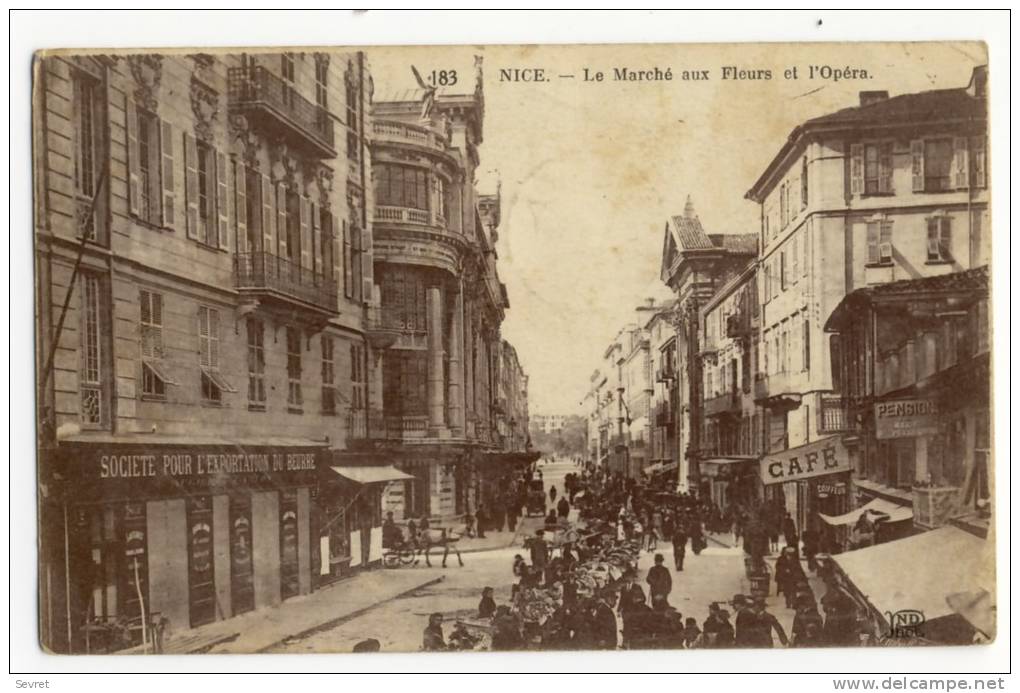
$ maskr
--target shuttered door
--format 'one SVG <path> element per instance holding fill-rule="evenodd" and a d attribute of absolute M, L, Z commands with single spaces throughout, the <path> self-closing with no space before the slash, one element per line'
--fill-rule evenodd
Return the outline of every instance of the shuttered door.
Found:
<path fill-rule="evenodd" d="M 299 595 L 300 589 L 298 544 L 299 538 L 297 508 L 297 495 L 295 489 L 286 489 L 280 492 L 280 550 L 281 598 L 285 599 Z"/>
<path fill-rule="evenodd" d="M 196 627 L 216 620 L 216 594 L 214 577 L 213 534 L 213 510 L 210 496 L 193 496 L 188 499 L 187 505 L 189 591 L 189 614 L 191 627 Z"/>
<path fill-rule="evenodd" d="M 119 611 L 124 618 L 139 621 L 144 607 L 150 613 L 148 581 L 148 552 L 146 506 L 144 502 L 124 503 L 121 519 L 121 526 L 123 534 L 123 562 L 121 567 L 118 593 L 121 599 Z"/>
<path fill-rule="evenodd" d="M 254 609 L 254 583 L 252 553 L 252 537 L 251 500 L 249 494 L 239 495 L 230 498 L 230 549 L 232 614 L 237 615 Z"/>

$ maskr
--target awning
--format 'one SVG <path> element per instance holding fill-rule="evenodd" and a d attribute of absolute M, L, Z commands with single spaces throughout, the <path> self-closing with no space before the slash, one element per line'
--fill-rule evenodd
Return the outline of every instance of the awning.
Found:
<path fill-rule="evenodd" d="M 675 460 L 670 462 L 657 462 L 651 465 L 646 466 L 642 469 L 645 474 L 650 476 L 654 474 L 663 473 L 676 469 L 678 464 Z"/>
<path fill-rule="evenodd" d="M 913 511 L 911 507 L 902 506 L 880 498 L 876 498 L 862 506 L 842 515 L 832 516 L 818 513 L 819 517 L 828 524 L 835 526 L 854 524 L 860 517 L 862 513 L 867 513 L 869 518 L 873 522 L 899 522 L 913 519 Z"/>
<path fill-rule="evenodd" d="M 702 475 L 708 477 L 717 477 L 735 473 L 739 465 L 756 461 L 757 458 L 751 457 L 731 457 L 729 458 L 715 458 L 704 460 L 699 463 L 699 469 Z"/>
<path fill-rule="evenodd" d="M 401 480 L 413 479 L 414 477 L 401 471 L 390 465 L 383 466 L 361 466 L 357 467 L 345 466 L 331 466 L 332 471 L 344 478 L 359 484 L 382 483 Z"/>
<path fill-rule="evenodd" d="M 918 609 L 928 621 L 953 614 L 956 610 L 948 603 L 948 598 L 961 592 L 971 592 L 987 584 L 994 584 L 994 545 L 958 528 L 949 526 L 922 533 L 918 535 L 832 556 L 833 561 L 857 590 L 880 615 Z"/>

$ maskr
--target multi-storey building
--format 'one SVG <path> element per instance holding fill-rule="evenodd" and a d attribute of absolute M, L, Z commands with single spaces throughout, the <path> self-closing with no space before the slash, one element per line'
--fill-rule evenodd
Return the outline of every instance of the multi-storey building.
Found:
<path fill-rule="evenodd" d="M 654 479 L 667 479 L 667 485 L 675 486 L 679 455 L 677 432 L 677 413 L 679 394 L 679 381 L 677 377 L 676 329 L 674 324 L 675 312 L 670 301 L 653 313 L 644 327 L 649 337 L 651 368 L 653 376 L 651 403 L 651 449 L 646 473 Z"/>
<path fill-rule="evenodd" d="M 507 341 L 503 339 L 496 402 L 497 433 L 501 449 L 510 452 L 528 452 L 530 445 L 528 398 L 528 378 L 521 365 L 515 348 Z"/>
<path fill-rule="evenodd" d="M 861 287 L 958 272 L 988 263 L 988 217 L 985 68 L 977 68 L 968 86 L 893 96 L 881 91 L 861 92 L 859 105 L 806 121 L 795 128 L 746 196 L 760 205 L 762 218 L 760 268 L 761 331 L 759 401 L 766 407 L 767 451 L 791 450 L 845 430 L 847 421 L 841 400 L 832 393 L 832 362 L 823 324 L 845 295 Z M 770 491 L 782 497 L 801 527 L 817 525 L 814 509 L 819 487 L 846 495 L 849 471 L 836 475 L 769 482 Z M 859 447 L 849 444 L 849 468 L 856 467 Z"/>
<path fill-rule="evenodd" d="M 759 312 L 756 285 L 756 264 L 752 258 L 740 273 L 720 286 L 700 310 L 702 345 L 702 440 L 701 474 L 708 482 L 709 498 L 722 509 L 734 503 L 746 504 L 759 496 L 758 458 L 762 451 L 761 407 L 755 402 L 754 384 L 759 374 L 757 368 L 757 336 Z"/>
<path fill-rule="evenodd" d="M 669 218 L 665 226 L 660 279 L 676 293 L 674 322 L 677 326 L 676 347 L 677 408 L 678 488 L 686 492 L 706 492 L 698 463 L 705 455 L 702 441 L 703 403 L 703 321 L 700 309 L 720 287 L 742 272 L 756 255 L 758 237 L 754 234 L 706 234 L 689 197 L 683 214 Z"/>
<path fill-rule="evenodd" d="M 380 403 L 372 408 L 365 427 L 353 434 L 352 448 L 359 454 L 387 458 L 412 478 L 387 486 L 382 505 L 398 519 L 427 516 L 452 518 L 474 509 L 481 474 L 509 475 L 510 467 L 496 453 L 503 451 L 498 431 L 498 385 L 503 346 L 499 331 L 508 303 L 506 291 L 497 274 L 495 245 L 500 219 L 500 197 L 479 195 L 473 187 L 484 123 L 480 65 L 472 93 L 441 93 L 423 101 L 423 92 L 406 93 L 373 103 L 371 212 L 373 233 L 374 289 L 379 295 L 367 333 L 373 350 L 366 370 L 370 401 Z"/>
<path fill-rule="evenodd" d="M 367 294 L 352 286 L 355 244 L 365 249 L 366 119 L 369 82 L 361 53 L 175 54 L 170 55 L 48 55 L 36 61 L 34 128 L 42 527 L 41 580 L 42 641 L 52 650 L 74 652 L 110 645 L 110 623 L 129 623 L 127 642 L 140 640 L 157 614 L 179 630 L 273 604 L 314 589 L 321 573 L 318 475 L 348 435 L 344 414 L 364 408 L 366 349 L 360 328 Z"/>
<path fill-rule="evenodd" d="M 584 405 L 588 409 L 586 431 L 588 450 L 588 463 L 594 468 L 608 468 L 610 448 L 610 440 L 615 419 L 610 406 L 613 400 L 613 393 L 608 386 L 608 377 L 599 369 L 595 369 L 590 378 L 590 387 L 584 398 Z"/>
<path fill-rule="evenodd" d="M 567 415 L 545 414 L 535 414 L 532 418 L 532 423 L 535 430 L 547 434 L 557 433 L 566 426 Z"/>

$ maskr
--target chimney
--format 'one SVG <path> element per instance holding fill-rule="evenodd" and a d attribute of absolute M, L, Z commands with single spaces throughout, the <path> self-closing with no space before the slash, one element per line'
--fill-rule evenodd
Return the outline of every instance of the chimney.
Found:
<path fill-rule="evenodd" d="M 860 106 L 868 106 L 888 99 L 889 95 L 888 91 L 882 90 L 876 90 L 874 91 L 863 91 L 859 92 Z"/>
<path fill-rule="evenodd" d="M 987 75 L 987 65 L 981 65 L 974 68 L 972 72 L 972 76 L 967 88 L 968 94 L 976 98 L 986 98 L 986 93 L 988 73 Z"/>

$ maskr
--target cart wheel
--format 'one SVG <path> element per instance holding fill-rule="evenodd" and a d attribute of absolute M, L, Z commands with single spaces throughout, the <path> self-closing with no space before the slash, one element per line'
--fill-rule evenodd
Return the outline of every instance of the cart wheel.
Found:
<path fill-rule="evenodd" d="M 395 568 L 399 566 L 401 558 L 399 554 L 389 551 L 383 555 L 383 566 L 386 568 Z"/>
<path fill-rule="evenodd" d="M 412 565 L 415 561 L 415 553 L 414 549 L 409 548 L 405 548 L 400 550 L 399 555 L 399 561 L 404 565 Z"/>

